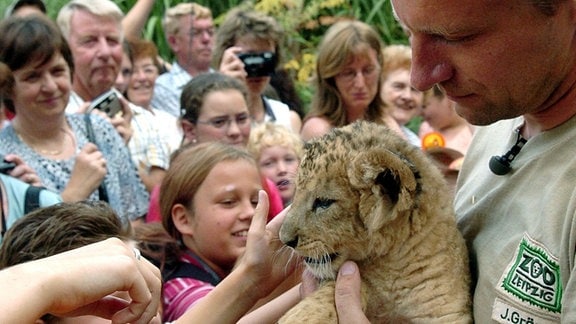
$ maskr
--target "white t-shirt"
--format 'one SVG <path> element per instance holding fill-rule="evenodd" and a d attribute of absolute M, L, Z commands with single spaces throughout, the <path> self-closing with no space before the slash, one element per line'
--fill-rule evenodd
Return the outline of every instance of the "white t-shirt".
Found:
<path fill-rule="evenodd" d="M 265 114 L 264 122 L 271 122 L 282 125 L 292 130 L 291 117 L 289 106 L 279 101 L 265 97 L 264 96 L 265 109 L 267 110 Z"/>
<path fill-rule="evenodd" d="M 572 117 L 568 122 L 530 138 L 511 164 L 512 169 L 508 174 L 501 176 L 493 174 L 488 167 L 491 156 L 504 154 L 515 144 L 517 136 L 515 130 L 523 124 L 523 118 L 501 121 L 486 127 L 478 127 L 459 175 L 455 204 L 459 227 L 467 241 L 471 256 L 472 276 L 476 283 L 473 299 L 474 318 L 476 323 L 576 323 L 576 275 L 575 271 L 576 234 L 576 117 Z"/>

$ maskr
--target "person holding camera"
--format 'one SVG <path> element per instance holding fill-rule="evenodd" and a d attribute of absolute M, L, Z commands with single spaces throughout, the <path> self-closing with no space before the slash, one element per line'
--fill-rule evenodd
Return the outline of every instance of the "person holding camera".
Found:
<path fill-rule="evenodd" d="M 140 170 L 141 179 L 148 190 L 161 182 L 169 163 L 169 152 L 168 143 L 160 135 L 160 127 L 151 112 L 128 101 L 113 87 L 120 71 L 123 53 L 123 31 L 121 23 L 124 15 L 120 8 L 112 0 L 72 0 L 61 8 L 58 14 L 57 22 L 70 47 L 74 60 L 73 81 L 73 90 L 66 110 L 68 113 L 83 112 L 88 105 L 92 106 L 97 103 L 99 98 L 107 93 L 114 95 L 119 99 L 104 99 L 111 105 L 115 105 L 119 108 L 109 110 L 104 107 L 99 111 L 109 111 L 106 116 L 121 135 L 129 128 L 132 137 L 125 139 L 133 162 Z M 128 123 L 115 122 L 123 120 Z M 119 114 L 115 112 L 119 110 L 123 111 Z"/>
<path fill-rule="evenodd" d="M 230 11 L 218 29 L 214 51 L 213 65 L 218 67 L 220 72 L 237 78 L 245 82 L 249 91 L 249 108 L 253 121 L 258 123 L 271 122 L 282 124 L 298 134 L 301 127 L 301 119 L 297 112 L 291 110 L 285 103 L 265 97 L 263 93 L 269 85 L 270 79 L 280 61 L 280 49 L 282 30 L 273 18 L 258 12 L 235 8 Z"/>

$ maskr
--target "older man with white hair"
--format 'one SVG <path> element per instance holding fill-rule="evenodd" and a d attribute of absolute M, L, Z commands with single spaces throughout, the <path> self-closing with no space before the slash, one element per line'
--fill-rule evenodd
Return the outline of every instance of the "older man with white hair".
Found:
<path fill-rule="evenodd" d="M 120 70 L 123 52 L 122 45 L 123 39 L 122 20 L 124 15 L 118 6 L 110 0 L 72 0 L 61 9 L 57 18 L 57 22 L 69 44 L 74 58 L 73 91 L 67 108 L 67 112 L 81 112 L 86 110 L 88 103 L 112 88 Z M 124 118 L 116 116 L 110 116 L 111 120 L 121 134 L 132 133 L 130 137 L 124 136 L 134 162 L 140 168 L 140 175 L 144 183 L 149 190 L 161 182 L 169 162 L 168 145 L 161 137 L 158 127 L 154 122 L 154 115 L 143 108 L 129 103 L 116 90 L 116 95 L 120 97 L 123 107 Z"/>

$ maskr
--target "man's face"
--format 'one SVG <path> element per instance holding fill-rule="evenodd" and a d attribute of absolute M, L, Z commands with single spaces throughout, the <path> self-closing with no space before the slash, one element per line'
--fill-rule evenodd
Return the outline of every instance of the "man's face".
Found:
<path fill-rule="evenodd" d="M 565 93 L 576 77 L 568 75 L 576 62 L 576 45 L 574 41 L 575 27 L 568 6 L 575 6 L 570 2 L 561 2 L 556 16 L 546 16 L 527 0 L 498 1 L 494 0 L 392 0 L 393 7 L 401 23 L 408 32 L 413 52 L 411 82 L 418 90 L 427 90 L 437 83 L 447 96 L 457 103 L 457 112 L 471 123 L 481 125 L 526 114 L 542 114 Z M 558 62 L 570 62 L 565 65 Z"/>
<path fill-rule="evenodd" d="M 70 46 L 74 59 L 75 68 L 73 86 L 75 91 L 82 96 L 87 96 L 86 100 L 90 100 L 102 93 L 110 89 L 113 85 L 119 73 L 123 55 L 122 46 L 122 34 L 120 24 L 112 18 L 108 17 L 97 16 L 83 10 L 76 10 L 73 14 L 71 19 L 69 41 Z"/>
<path fill-rule="evenodd" d="M 187 15 L 180 18 L 180 28 L 178 33 L 173 37 L 172 48 L 176 55 L 181 66 L 193 66 L 195 70 L 203 71 L 208 69 L 211 62 L 214 43 L 214 24 L 211 18 L 196 19 L 191 15 Z"/>

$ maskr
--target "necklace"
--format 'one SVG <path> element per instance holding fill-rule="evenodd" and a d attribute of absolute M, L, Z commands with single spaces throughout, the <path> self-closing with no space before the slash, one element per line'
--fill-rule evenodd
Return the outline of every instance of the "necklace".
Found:
<path fill-rule="evenodd" d="M 42 155 L 57 156 L 63 153 L 67 146 L 64 143 L 63 147 L 58 150 L 48 150 L 42 149 L 36 146 L 31 144 L 23 138 L 19 132 L 16 132 L 16 134 L 21 141 L 26 144 L 34 150 Z M 70 138 L 71 143 L 75 146 L 76 144 L 75 140 L 72 134 L 68 131 L 63 128 L 59 129 L 69 138 Z M 27 136 L 32 138 L 36 141 L 37 141 L 33 136 L 27 135 Z"/>

